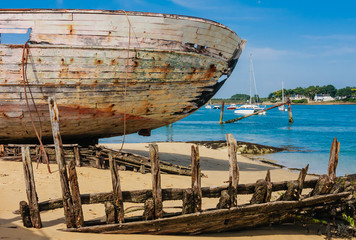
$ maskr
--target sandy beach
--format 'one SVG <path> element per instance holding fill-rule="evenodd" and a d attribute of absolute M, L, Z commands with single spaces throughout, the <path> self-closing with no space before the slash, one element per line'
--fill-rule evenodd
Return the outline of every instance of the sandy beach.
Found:
<path fill-rule="evenodd" d="M 22 163 L 0 161 L 0 239 L 103 239 L 173 239 L 208 239 L 215 238 L 242 239 L 324 239 L 324 236 L 319 235 L 315 232 L 308 232 L 306 228 L 290 225 L 265 227 L 225 233 L 208 234 L 195 236 L 162 236 L 140 235 L 127 235 L 68 233 L 59 229 L 65 229 L 63 209 L 58 209 L 41 213 L 43 229 L 23 228 L 21 217 L 13 212 L 18 209 L 20 200 L 27 200 L 26 195 Z M 214 150 L 199 146 L 202 172 L 208 177 L 202 178 L 202 187 L 223 185 L 228 178 L 228 156 L 226 148 Z M 248 159 L 239 154 L 238 161 L 240 172 L 240 183 L 252 183 L 261 178 L 265 178 L 267 169 L 271 170 L 272 181 L 279 181 L 296 179 L 299 174 Z M 110 171 L 103 169 L 97 169 L 85 167 L 77 168 L 81 193 L 107 192 L 112 191 Z M 58 175 L 58 166 L 51 164 L 52 174 L 48 174 L 46 165 L 42 164 L 34 172 L 39 202 L 61 197 L 60 183 Z M 185 143 L 158 143 L 160 154 L 160 159 L 168 162 L 188 166 L 190 162 L 190 150 L 191 144 Z M 151 189 L 151 175 L 128 171 L 120 171 L 122 190 Z M 162 188 L 185 188 L 190 187 L 191 181 L 190 177 L 174 175 L 162 174 Z M 93 205 L 83 205 L 84 216 L 85 220 L 104 219 L 105 215 L 103 203 Z M 148 144 L 143 142 L 138 144 L 125 144 L 124 150 L 143 155 L 148 156 Z M 219 199 L 209 199 L 203 198 L 203 208 L 215 207 Z M 238 196 L 238 203 L 248 202 L 251 196 Z M 164 207 L 177 206 L 182 203 L 170 202 L 164 202 Z M 121 145 L 104 144 L 113 148 L 119 149 Z M 125 208 L 132 205 L 125 204 Z"/>

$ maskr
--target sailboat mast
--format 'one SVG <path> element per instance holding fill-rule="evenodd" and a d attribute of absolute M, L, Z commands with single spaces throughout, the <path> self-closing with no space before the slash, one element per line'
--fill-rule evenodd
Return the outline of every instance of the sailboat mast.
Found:
<path fill-rule="evenodd" d="M 250 96 L 249 103 L 251 106 L 252 91 L 252 55 L 250 52 Z"/>

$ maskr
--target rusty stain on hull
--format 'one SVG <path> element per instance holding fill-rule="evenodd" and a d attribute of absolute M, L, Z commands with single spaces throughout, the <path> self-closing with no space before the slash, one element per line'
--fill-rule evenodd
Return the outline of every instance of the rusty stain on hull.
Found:
<path fill-rule="evenodd" d="M 204 105 L 220 88 L 225 81 L 217 82 L 224 74 L 227 78 L 233 70 L 246 42 L 240 38 L 230 29 L 218 23 L 209 20 L 184 16 L 136 12 L 89 10 L 46 10 L 26 9 L 20 10 L 0 9 L 0 33 L 31 31 L 26 76 L 41 119 L 35 118 L 35 124 L 42 122 L 44 139 L 52 140 L 47 101 L 48 97 L 55 97 L 59 108 L 61 133 L 64 141 L 109 137 L 123 134 L 123 122 L 126 115 L 126 134 L 138 132 L 147 135 L 151 130 L 182 119 Z M 25 103 L 21 64 L 23 45 L 0 44 L 0 142 L 35 142 L 36 138 L 30 122 L 28 110 Z M 130 26 L 126 18 L 130 20 L 132 33 L 129 46 L 128 42 Z M 37 116 L 32 105 L 33 116 Z"/>

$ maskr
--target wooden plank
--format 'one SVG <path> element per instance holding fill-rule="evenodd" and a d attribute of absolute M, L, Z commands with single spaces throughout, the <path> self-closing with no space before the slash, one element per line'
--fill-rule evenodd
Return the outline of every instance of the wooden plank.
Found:
<path fill-rule="evenodd" d="M 272 222 L 283 222 L 295 218 L 295 211 L 310 211 L 313 207 L 318 205 L 329 206 L 333 205 L 335 201 L 345 201 L 350 194 L 348 191 L 343 193 L 326 195 L 307 198 L 299 201 L 279 201 L 260 204 L 255 204 L 236 208 L 207 211 L 173 217 L 158 219 L 150 221 L 140 221 L 132 223 L 116 224 L 105 225 L 72 229 L 67 229 L 64 231 L 76 232 L 109 233 L 126 234 L 130 233 L 155 234 L 195 234 L 212 232 L 212 233 L 242 229 L 269 224 Z"/>
<path fill-rule="evenodd" d="M 229 185 L 228 192 L 230 196 L 230 207 L 233 207 L 237 205 L 237 190 L 239 179 L 239 168 L 237 162 L 237 142 L 235 138 L 234 138 L 232 134 L 226 134 L 228 152 L 229 162 Z"/>
<path fill-rule="evenodd" d="M 73 151 L 74 149 L 75 158 L 75 162 L 77 167 L 80 167 L 81 165 L 81 160 L 79 151 L 79 147 L 78 146 L 74 146 Z"/>
<path fill-rule="evenodd" d="M 270 202 L 272 194 L 272 190 L 273 186 L 271 180 L 270 170 L 268 168 L 265 180 L 267 184 L 267 188 L 265 202 Z"/>
<path fill-rule="evenodd" d="M 84 220 L 82 206 L 78 181 L 74 159 L 70 161 L 69 166 L 69 178 L 71 191 L 73 203 L 73 210 L 75 218 L 75 225 L 76 227 L 80 227 L 84 226 Z"/>
<path fill-rule="evenodd" d="M 3 33 L 9 34 L 7 33 L 16 34 L 24 34 L 28 33 L 29 28 L 28 30 L 28 28 L 1 28 L 0 26 L 0 34 Z"/>
<path fill-rule="evenodd" d="M 34 225 L 32 225 L 30 213 L 30 209 L 26 201 L 21 201 L 20 204 L 20 213 L 22 220 L 24 226 L 28 228 L 32 227 Z"/>
<path fill-rule="evenodd" d="M 111 174 L 112 179 L 113 193 L 114 214 L 114 221 L 115 223 L 120 222 L 124 222 L 124 209 L 123 200 L 120 182 L 119 173 L 116 162 L 113 157 L 112 151 L 108 153 L 109 159 L 109 163 Z"/>
<path fill-rule="evenodd" d="M 333 140 L 330 151 L 330 154 L 328 168 L 328 177 L 333 183 L 336 177 L 336 170 L 338 163 L 338 158 L 340 146 L 340 142 L 338 142 L 336 136 Z"/>
<path fill-rule="evenodd" d="M 152 191 L 147 189 L 148 190 L 124 191 L 122 193 L 124 202 L 139 203 L 144 203 L 147 199 L 152 198 Z M 89 204 L 104 203 L 113 199 L 112 192 L 105 192 L 107 193 L 84 194 L 81 195 L 82 204 Z M 162 201 L 173 200 L 183 200 L 183 195 L 186 189 L 171 188 L 172 189 L 162 189 Z M 219 198 L 222 191 L 226 191 L 228 188 L 227 184 L 226 186 L 208 187 L 202 187 L 202 196 L 208 198 Z M 45 211 L 49 210 L 63 207 L 63 203 L 62 199 L 54 199 L 39 203 L 40 211 Z M 256 184 L 254 183 L 252 184 L 239 184 L 237 190 L 238 188 L 238 194 L 252 194 L 255 192 L 255 188 Z M 282 182 L 274 182 L 272 185 L 273 188 L 272 191 L 278 191 L 287 190 L 288 186 L 288 181 L 284 181 Z M 318 180 L 316 179 L 304 181 L 304 188 L 314 188 Z"/>
<path fill-rule="evenodd" d="M 38 202 L 38 198 L 36 190 L 33 171 L 31 158 L 30 154 L 30 150 L 28 146 L 26 147 L 21 147 L 21 148 L 24 173 L 26 189 L 26 192 L 29 204 L 30 218 L 31 218 L 32 226 L 36 228 L 41 228 L 42 226 Z M 26 222 L 24 222 L 25 225 L 30 225 Z"/>
<path fill-rule="evenodd" d="M 154 207 L 154 215 L 155 219 L 161 218 L 163 215 L 163 207 L 162 196 L 161 183 L 160 168 L 158 152 L 158 145 L 156 144 L 149 144 L 149 150 L 151 166 L 152 180 L 152 192 Z"/>
<path fill-rule="evenodd" d="M 193 212 L 197 212 L 201 211 L 202 203 L 202 197 L 201 180 L 200 159 L 198 146 L 191 145 L 191 158 L 192 178 L 192 182 L 191 184 L 193 196 Z"/>
<path fill-rule="evenodd" d="M 67 172 L 62 143 L 59 126 L 59 114 L 57 105 L 54 97 L 48 97 L 48 101 L 50 113 L 50 118 L 52 127 L 53 137 L 56 153 L 56 160 L 58 165 L 59 171 L 59 175 L 61 184 L 63 203 L 66 227 L 71 228 L 76 227 L 76 219 L 74 211 L 73 206 L 72 196 L 70 191 Z"/>

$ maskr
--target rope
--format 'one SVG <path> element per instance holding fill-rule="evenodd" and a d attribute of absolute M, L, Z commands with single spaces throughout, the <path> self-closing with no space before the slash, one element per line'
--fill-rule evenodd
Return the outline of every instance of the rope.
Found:
<path fill-rule="evenodd" d="M 46 161 L 49 173 L 52 173 L 51 172 L 47 155 L 44 148 L 41 138 L 42 138 L 42 125 L 40 115 L 36 105 L 34 99 L 32 92 L 30 88 L 26 73 L 27 71 L 27 64 L 29 52 L 29 46 L 28 41 L 24 44 L 22 58 L 21 64 L 22 62 L 22 73 L 23 79 L 24 93 L 27 107 L 30 117 L 32 125 L 33 128 L 38 139 L 40 144 L 40 148 Z M 35 126 L 30 107 L 27 95 L 26 85 L 27 85 L 32 101 L 39 120 L 40 128 L 40 133 L 38 133 L 36 126 Z M 39 164 L 39 163 L 39 159 L 37 162 L 37 169 Z"/>

